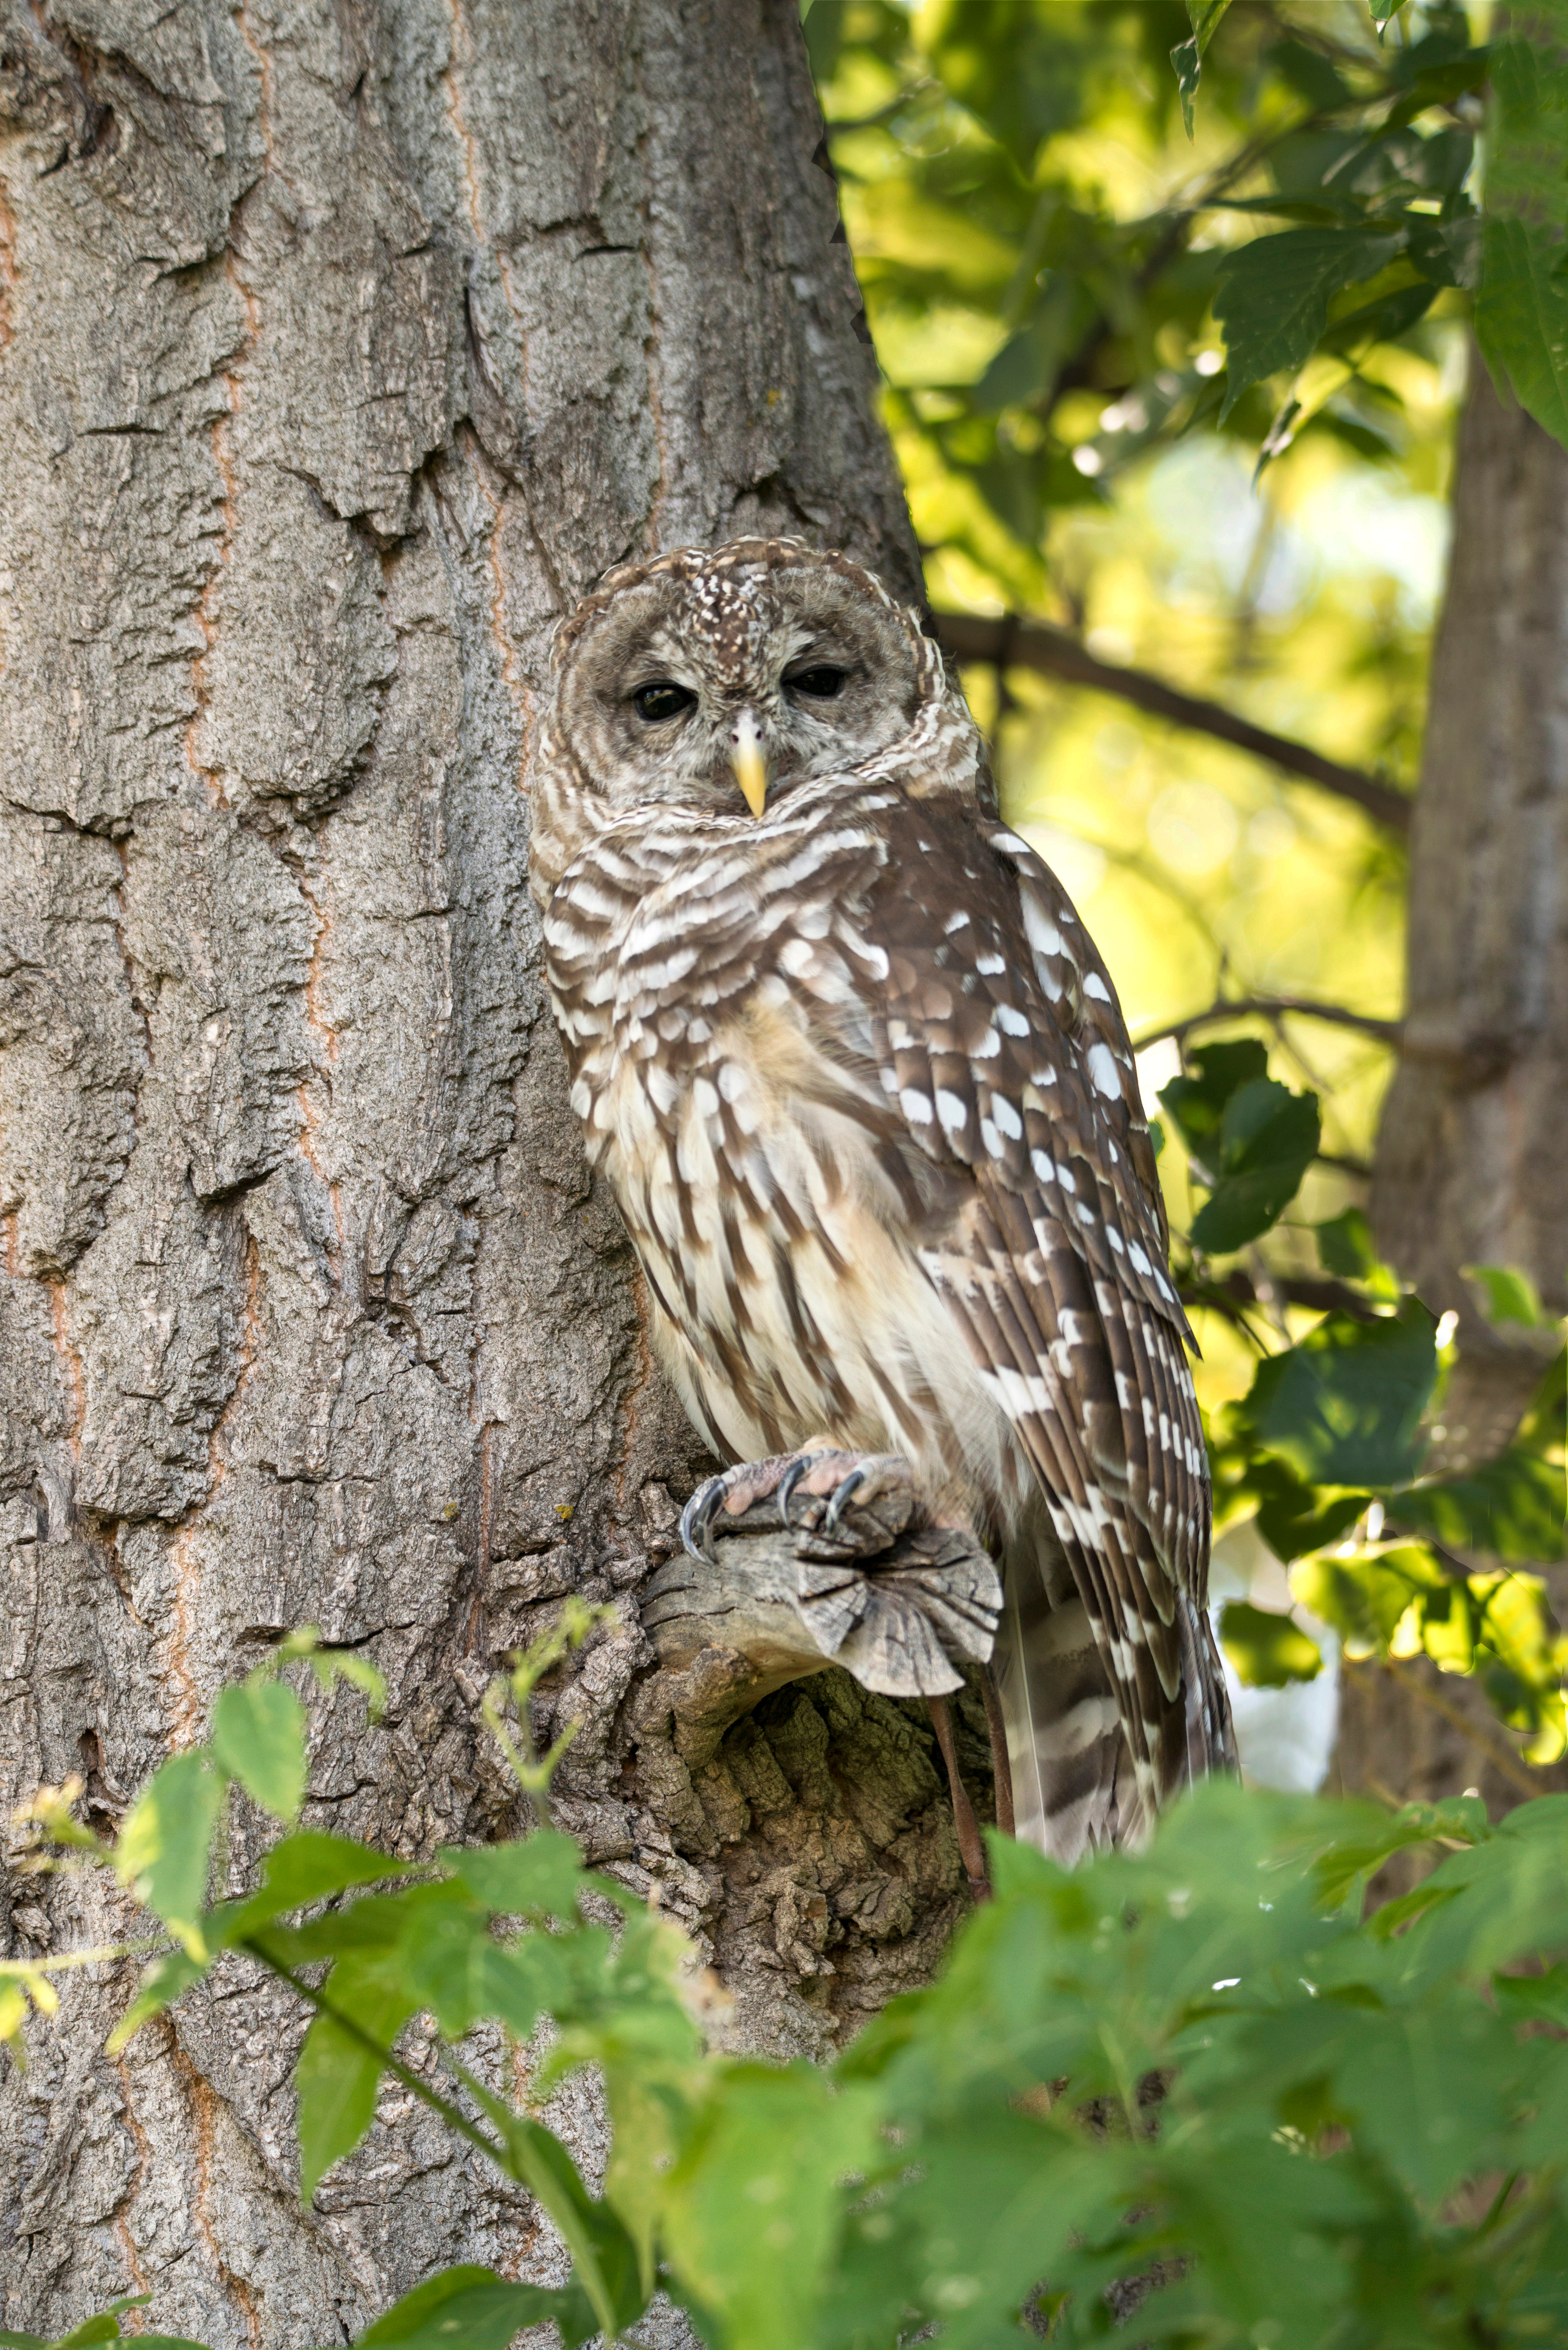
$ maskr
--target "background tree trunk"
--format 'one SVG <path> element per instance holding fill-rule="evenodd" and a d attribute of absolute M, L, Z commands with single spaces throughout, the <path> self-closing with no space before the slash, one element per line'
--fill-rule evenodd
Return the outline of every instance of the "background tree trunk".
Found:
<path fill-rule="evenodd" d="M 559 1793 L 590 1857 L 660 1896 L 711 1950 L 750 2045 L 814 2051 L 934 1960 L 962 1881 L 925 1720 L 826 1671 L 736 1721 L 721 1657 L 680 1676 L 656 1670 L 636 1606 L 701 1456 L 651 1365 L 628 1243 L 584 1166 L 542 993 L 525 879 L 527 733 L 551 625 L 607 564 L 660 546 L 782 527 L 851 549 L 910 594 L 918 569 L 888 451 L 792 0 L 0 0 L 0 1164 L 5 1622 L 0 1801 L 79 1772 L 94 1819 L 111 1825 L 161 1756 L 202 1735 L 214 1693 L 284 1627 L 307 1622 L 374 1655 L 392 1690 L 379 1728 L 350 1696 L 315 1705 L 310 1818 L 416 1853 L 512 1829 L 516 1807 L 474 1721 L 492 1668 L 580 1589 L 617 1612 L 552 1691 L 554 1729 L 580 1721 Z M 330 2342 L 446 2259 L 545 2274 L 556 2254 L 533 2208 L 474 2170 L 400 2095 L 308 2213 L 297 2202 L 287 2079 L 300 2020 L 236 1965 L 113 2063 L 101 2051 L 129 1979 L 73 1980 L 58 2025 L 33 2033 L 29 2071 L 0 2059 L 0 2302 L 5 2324 L 53 2334 L 119 2291 L 153 2291 L 152 2324 L 223 2345 Z M 96 1941 L 124 1923 L 99 1877 L 11 1876 L 0 1923 L 11 1953 Z M 592 2103 L 573 2091 L 558 2110 L 591 2156 Z M 242 1819 L 237 1874 L 265 1838 Z"/>
<path fill-rule="evenodd" d="M 1479 1263 L 1522 1267 L 1557 1313 L 1568 1306 L 1568 454 L 1521 409 L 1502 404 L 1478 358 L 1458 442 L 1451 572 L 1434 654 L 1425 755 L 1411 834 L 1407 1010 L 1400 1061 L 1382 1121 L 1372 1198 L 1381 1247 L 1435 1310 L 1459 1313 L 1460 1359 L 1447 1398 L 1437 1458 L 1449 1471 L 1495 1455 L 1509 1440 L 1544 1370 L 1542 1350 L 1486 1323 L 1461 1268 Z M 1345 1684 L 1338 1766 L 1346 1786 L 1382 1782 L 1422 1799 L 1476 1783 L 1497 1809 L 1520 1799 L 1520 1788 L 1487 1765 L 1474 1742 L 1382 1677 L 1361 1673 Z M 1494 1744 L 1506 1742 L 1478 1689 L 1417 1668 L 1432 1692 L 1471 1717 Z M 1556 1771 L 1540 1783 L 1568 1785 L 1568 1772 Z"/>

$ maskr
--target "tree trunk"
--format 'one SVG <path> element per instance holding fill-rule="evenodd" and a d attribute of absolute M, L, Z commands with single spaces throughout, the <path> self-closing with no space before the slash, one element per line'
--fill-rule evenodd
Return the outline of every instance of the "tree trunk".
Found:
<path fill-rule="evenodd" d="M 1568 1306 L 1568 454 L 1519 407 L 1504 406 L 1478 360 L 1458 441 L 1451 569 L 1436 646 L 1425 757 L 1412 825 L 1407 1006 L 1400 1061 L 1382 1120 L 1373 1194 L 1374 1220 L 1383 1250 L 1435 1311 L 1459 1314 L 1460 1357 L 1448 1393 L 1432 1462 L 1451 1471 L 1495 1455 L 1509 1440 L 1543 1372 L 1542 1350 L 1520 1328 L 1495 1330 L 1483 1319 L 1463 1268 L 1488 1263 L 1524 1269 L 1557 1313 Z M 1481 1783 L 1496 1806 L 1519 1798 L 1466 1740 L 1393 1687 L 1363 1679 L 1347 1690 L 1338 1766 L 1347 1786 L 1401 1770 L 1394 1792 L 1431 1796 Z"/>
<path fill-rule="evenodd" d="M 962 1882 L 925 1715 L 825 1670 L 744 1711 L 722 1651 L 659 1669 L 637 1607 L 701 1456 L 651 1365 L 635 1269 L 615 1212 L 586 1174 L 542 990 L 525 878 L 527 735 L 551 626 L 607 565 L 660 546 L 782 528 L 851 550 L 910 594 L 917 566 L 888 451 L 792 0 L 0 0 L 0 826 L 2 829 L 0 1521 L 8 1607 L 0 1709 L 0 1799 L 80 1773 L 92 1818 L 110 1825 L 164 1754 L 202 1736 L 214 1693 L 284 1627 L 309 1622 L 374 1656 L 392 1690 L 379 1727 L 348 1695 L 314 1703 L 310 1819 L 415 1854 L 514 1828 L 514 1799 L 475 1721 L 488 1676 L 578 1590 L 616 1611 L 551 1690 L 542 1731 L 581 1723 L 559 1782 L 562 1815 L 589 1853 L 685 1920 L 734 1995 L 737 2037 L 767 2051 L 816 2050 L 934 1962 Z M 28 2072 L 0 2056 L 0 2308 L 5 2324 L 54 2334 L 119 2292 L 151 2291 L 151 2324 L 223 2345 L 332 2342 L 446 2259 L 544 2275 L 557 2254 L 539 2217 L 391 2096 L 367 2146 L 300 2210 L 287 2081 L 300 2019 L 234 1965 L 113 2063 L 101 2051 L 130 1976 L 72 1977 L 60 2018 L 31 2031 Z M 13 1955 L 99 1941 L 127 1922 L 99 1877 L 10 1875 L 0 1925 Z M 558 2112 L 591 2157 L 592 2101 L 569 2091 Z M 237 1879 L 263 1841 L 253 1819 L 238 1838 Z"/>

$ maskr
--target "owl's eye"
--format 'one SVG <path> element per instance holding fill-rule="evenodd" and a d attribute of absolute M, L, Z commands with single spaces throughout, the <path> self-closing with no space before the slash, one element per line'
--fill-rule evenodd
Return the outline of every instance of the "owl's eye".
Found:
<path fill-rule="evenodd" d="M 846 672 L 843 669 L 830 665 L 816 665 L 786 676 L 784 681 L 785 688 L 815 699 L 830 699 L 838 695 L 846 681 Z"/>
<path fill-rule="evenodd" d="M 637 690 L 630 698 L 640 719 L 651 723 L 667 721 L 679 715 L 694 705 L 697 698 L 693 692 L 670 680 L 655 680 Z"/>

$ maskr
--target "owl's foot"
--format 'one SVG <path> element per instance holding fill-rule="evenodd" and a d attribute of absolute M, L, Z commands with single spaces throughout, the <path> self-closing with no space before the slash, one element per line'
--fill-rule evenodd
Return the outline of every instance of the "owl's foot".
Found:
<path fill-rule="evenodd" d="M 702 1484 L 685 1506 L 680 1522 L 681 1539 L 689 1555 L 715 1565 L 714 1537 L 786 1531 L 802 1558 L 841 1562 L 875 1555 L 892 1547 L 917 1513 L 910 1465 L 902 1455 L 857 1453 L 824 1447 L 738 1465 Z"/>

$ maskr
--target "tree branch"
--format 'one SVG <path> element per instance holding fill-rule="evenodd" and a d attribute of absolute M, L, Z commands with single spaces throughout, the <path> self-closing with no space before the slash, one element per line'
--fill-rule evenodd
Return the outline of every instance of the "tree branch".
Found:
<path fill-rule="evenodd" d="M 958 661 L 1025 668 L 1123 700 L 1154 716 L 1225 742 L 1356 806 L 1387 828 L 1402 835 L 1408 830 L 1412 803 L 1408 795 L 1366 772 L 1341 764 L 1295 741 L 1252 723 L 1217 702 L 1186 693 L 1147 671 L 1098 660 L 1074 634 L 1042 622 L 934 611 L 931 617 L 940 644 Z"/>
<path fill-rule="evenodd" d="M 1140 1036 L 1134 1044 L 1134 1053 L 1141 1053 L 1156 1044 L 1172 1038 L 1180 1041 L 1195 1028 L 1249 1014 L 1273 1016 L 1288 1014 L 1314 1017 L 1331 1024 L 1366 1033 L 1390 1045 L 1398 1045 L 1404 1024 L 1363 1014 L 1346 1007 L 1311 999 L 1290 997 L 1251 997 L 1239 999 L 1218 999 L 1204 1010 L 1167 1024 Z"/>
<path fill-rule="evenodd" d="M 1376 1669 L 1389 1676 L 1416 1702 L 1443 1719 L 1491 1762 L 1494 1768 L 1523 1794 L 1532 1798 L 1542 1793 L 1542 1783 L 1516 1753 L 1493 1738 L 1412 1673 L 1407 1672 L 1391 1655 L 1377 1660 Z M 1344 1670 L 1361 1672 L 1361 1659 L 1343 1659 Z"/>
<path fill-rule="evenodd" d="M 1286 1304 L 1318 1312 L 1343 1311 L 1360 1322 L 1370 1323 L 1380 1318 L 1364 1295 L 1351 1285 L 1328 1277 L 1269 1274 L 1269 1285 L 1276 1298 Z M 1212 1308 L 1232 1318 L 1264 1303 L 1255 1281 L 1244 1269 L 1238 1268 L 1219 1279 L 1179 1284 L 1179 1293 L 1183 1305 Z"/>

